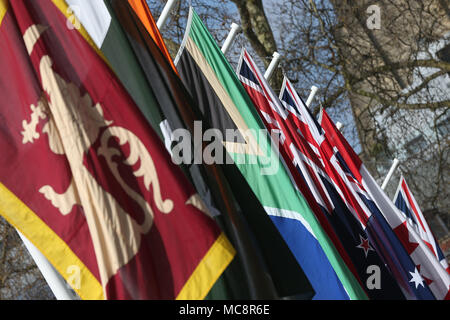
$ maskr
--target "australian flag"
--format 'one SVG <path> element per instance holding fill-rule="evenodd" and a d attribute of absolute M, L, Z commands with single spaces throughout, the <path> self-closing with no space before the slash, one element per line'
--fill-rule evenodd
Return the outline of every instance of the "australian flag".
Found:
<path fill-rule="evenodd" d="M 386 263 L 408 299 L 449 299 L 450 278 L 447 272 L 439 263 L 431 251 L 404 216 L 395 206 L 376 182 L 352 148 L 332 122 L 325 110 L 321 110 L 320 119 L 320 124 L 323 131 L 323 138 L 328 144 L 321 144 L 332 159 L 334 168 L 357 197 L 358 203 L 350 202 L 355 210 L 361 211 L 360 220 L 383 259 Z"/>

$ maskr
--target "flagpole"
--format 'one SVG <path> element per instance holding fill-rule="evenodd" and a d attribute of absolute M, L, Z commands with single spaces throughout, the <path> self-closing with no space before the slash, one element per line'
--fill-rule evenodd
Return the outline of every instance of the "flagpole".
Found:
<path fill-rule="evenodd" d="M 273 54 L 273 58 L 265 74 L 264 73 L 264 77 L 268 82 L 271 78 L 275 70 L 278 66 L 281 59 L 281 55 L 277 52 L 274 52 Z"/>
<path fill-rule="evenodd" d="M 66 283 L 62 277 L 54 268 L 42 253 L 23 235 L 20 231 L 16 229 L 17 232 L 40 271 L 50 288 L 57 300 L 76 300 L 73 294 L 68 287 Z"/>
<path fill-rule="evenodd" d="M 231 26 L 231 29 L 221 49 L 222 52 L 225 56 L 228 51 L 235 38 L 237 35 L 241 30 L 240 26 L 237 24 L 233 22 Z"/>
<path fill-rule="evenodd" d="M 157 26 L 159 30 L 160 29 L 165 25 L 166 21 L 169 16 L 170 13 L 173 9 L 178 0 L 168 0 L 168 1 L 163 10 L 157 22 Z"/>
<path fill-rule="evenodd" d="M 307 100 L 306 105 L 308 107 L 309 107 L 315 97 L 315 96 L 319 89 L 317 86 L 312 86 L 311 88 L 311 92 Z M 336 127 L 340 132 L 343 127 L 344 126 L 340 121 L 336 122 Z"/>
<path fill-rule="evenodd" d="M 399 164 L 399 160 L 396 158 L 395 158 L 391 167 L 381 187 L 382 190 L 386 190 L 385 189 L 393 174 L 397 168 Z"/>
<path fill-rule="evenodd" d="M 308 107 L 309 107 L 313 100 L 315 96 L 319 89 L 317 86 L 312 86 L 311 88 L 311 92 L 307 100 L 306 105 Z"/>

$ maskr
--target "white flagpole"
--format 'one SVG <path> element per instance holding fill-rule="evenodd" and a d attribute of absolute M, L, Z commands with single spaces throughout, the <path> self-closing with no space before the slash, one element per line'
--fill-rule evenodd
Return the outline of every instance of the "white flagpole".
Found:
<path fill-rule="evenodd" d="M 273 54 L 273 58 L 269 66 L 264 75 L 265 79 L 269 81 L 278 65 L 281 59 L 281 55 L 277 52 L 274 52 Z"/>
<path fill-rule="evenodd" d="M 235 38 L 237 35 L 241 30 L 240 26 L 237 24 L 233 22 L 231 26 L 231 29 L 221 49 L 222 53 L 225 55 L 228 51 Z"/>
<path fill-rule="evenodd" d="M 306 102 L 306 106 L 309 107 L 313 100 L 315 96 L 319 89 L 318 87 L 314 86 L 311 87 L 311 92 Z"/>
<path fill-rule="evenodd" d="M 47 283 L 55 296 L 58 300 L 76 300 L 73 294 L 68 287 L 65 281 L 62 277 L 54 268 L 42 253 L 23 235 L 20 231 L 16 229 L 25 246 L 36 264 Z"/>
<path fill-rule="evenodd" d="M 160 29 L 165 25 L 166 21 L 169 16 L 170 13 L 173 9 L 178 0 L 168 0 L 158 20 L 157 21 L 157 25 L 158 29 Z"/>
<path fill-rule="evenodd" d="M 391 167 L 381 187 L 382 190 L 386 190 L 385 189 L 393 174 L 397 168 L 399 164 L 399 160 L 395 158 Z"/>

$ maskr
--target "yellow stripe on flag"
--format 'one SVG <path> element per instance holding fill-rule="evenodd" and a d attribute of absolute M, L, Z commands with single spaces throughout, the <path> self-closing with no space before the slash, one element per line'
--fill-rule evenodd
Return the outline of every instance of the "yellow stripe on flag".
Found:
<path fill-rule="evenodd" d="M 70 278 L 74 276 L 73 270 L 80 270 L 79 277 L 79 286 L 73 288 L 82 299 L 97 300 L 104 300 L 103 288 L 100 283 L 83 263 L 63 240 L 44 222 L 29 208 L 8 189 L 4 185 L 0 183 L 0 214 L 13 226 L 17 229 L 31 242 L 35 245 L 38 250 L 42 253 L 69 284 L 72 282 Z"/>
<path fill-rule="evenodd" d="M 61 11 L 66 18 L 76 18 L 74 13 L 70 10 L 65 0 L 52 0 L 52 1 L 57 8 Z M 85 39 L 97 52 L 102 58 L 106 61 L 106 60 L 101 52 L 97 47 L 91 38 L 86 30 L 82 27 L 81 23 L 79 23 L 80 27 L 78 30 L 80 33 Z M 3 19 L 7 11 L 9 3 L 9 0 L 0 0 L 0 26 L 1 24 Z"/>
<path fill-rule="evenodd" d="M 235 250 L 225 235 L 222 233 L 216 240 L 194 271 L 176 298 L 178 300 L 203 300 L 209 292 L 214 284 L 235 256 Z"/>
<path fill-rule="evenodd" d="M 7 11 L 8 5 L 8 0 L 0 0 L 0 26 L 1 24 L 3 19 Z"/>
<path fill-rule="evenodd" d="M 86 299 L 95 300 L 104 299 L 103 289 L 100 283 L 91 272 L 60 237 L 28 207 L 9 190 L 4 185 L 0 183 L 0 213 L 8 222 L 22 233 L 49 261 L 54 267 L 69 284 L 72 282 L 70 277 L 76 276 L 72 270 L 79 270 L 79 283 L 73 283 L 79 285 L 73 288 L 82 299 Z M 7 11 L 9 4 L 9 0 L 0 0 L 0 26 Z M 54 2 L 63 13 L 68 17 L 69 11 L 67 6 L 64 1 L 55 0 Z M 96 48 L 89 36 L 83 29 L 79 31 L 92 46 Z"/>
<path fill-rule="evenodd" d="M 108 61 L 101 51 L 94 42 L 87 31 L 85 29 L 75 15 L 75 13 L 71 10 L 70 9 L 65 0 L 52 0 L 53 4 L 58 8 L 65 17 L 71 21 L 73 21 L 73 19 L 77 19 L 77 25 L 80 27 L 76 29 L 79 31 L 79 32 L 89 44 L 92 48 L 94 48 L 98 55 L 110 66 Z"/>

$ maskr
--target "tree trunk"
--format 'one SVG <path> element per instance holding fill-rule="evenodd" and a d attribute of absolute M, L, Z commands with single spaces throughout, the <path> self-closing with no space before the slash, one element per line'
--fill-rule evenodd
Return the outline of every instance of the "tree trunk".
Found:
<path fill-rule="evenodd" d="M 269 66 L 273 53 L 277 51 L 277 47 L 272 30 L 269 23 L 263 7 L 262 0 L 232 0 L 237 6 L 241 19 L 241 26 L 245 35 L 249 41 L 252 47 L 264 63 L 265 69 Z M 282 73 L 278 68 L 271 79 L 271 84 L 276 91 L 280 90 L 282 79 Z"/>

